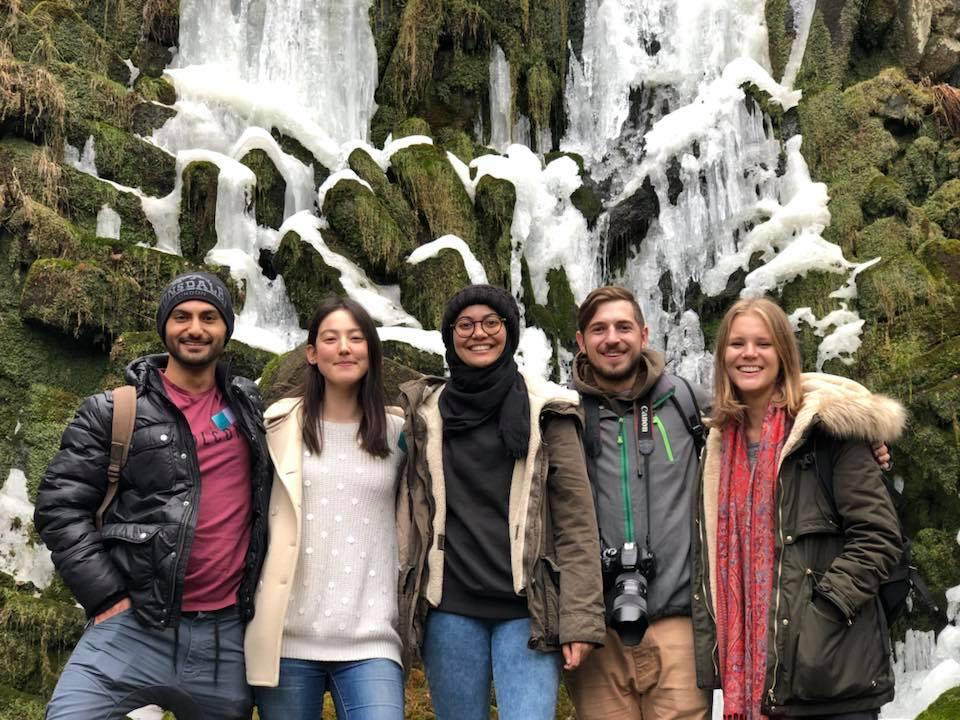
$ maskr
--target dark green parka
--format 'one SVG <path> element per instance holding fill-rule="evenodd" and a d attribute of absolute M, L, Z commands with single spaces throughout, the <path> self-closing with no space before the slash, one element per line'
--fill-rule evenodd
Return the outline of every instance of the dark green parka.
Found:
<path fill-rule="evenodd" d="M 900 557 L 901 539 L 897 516 L 870 448 L 869 441 L 897 439 L 905 426 L 905 412 L 898 402 L 872 393 L 850 379 L 813 373 L 803 375 L 804 400 L 781 455 L 776 494 L 776 545 L 773 586 L 768 622 L 768 651 L 763 713 L 790 716 L 829 715 L 876 709 L 894 698 L 894 680 L 890 660 L 889 630 L 876 591 Z M 696 637 L 698 683 L 704 688 L 720 687 L 715 621 L 717 516 L 722 432 L 712 431 L 706 447 L 697 510 L 697 539 L 694 552 L 693 612 Z M 826 497 L 817 474 L 817 448 L 826 443 L 832 463 L 834 502 Z M 835 606 L 829 617 L 812 603 L 814 591 Z"/>

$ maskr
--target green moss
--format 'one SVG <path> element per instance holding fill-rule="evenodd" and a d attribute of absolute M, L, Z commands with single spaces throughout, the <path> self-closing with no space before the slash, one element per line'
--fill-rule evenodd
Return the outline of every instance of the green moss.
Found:
<path fill-rule="evenodd" d="M 255 209 L 257 224 L 269 228 L 278 229 L 284 221 L 286 182 L 266 152 L 259 149 L 254 149 L 247 153 L 240 161 L 256 175 L 255 200 Z"/>
<path fill-rule="evenodd" d="M 142 73 L 137 79 L 134 85 L 134 90 L 145 100 L 151 102 L 157 102 L 166 105 L 173 105 L 176 101 L 176 91 L 174 87 L 170 82 L 163 78 L 156 78 Z"/>
<path fill-rule="evenodd" d="M 30 140 L 55 144 L 62 141 L 66 108 L 66 98 L 61 85 L 46 69 L 0 56 L 0 128 L 4 135 L 13 134 Z"/>
<path fill-rule="evenodd" d="M 130 187 L 137 187 L 147 194 L 156 197 L 167 196 L 175 187 L 175 156 L 125 131 L 102 122 L 72 123 L 67 132 L 67 140 L 78 148 L 82 148 L 88 137 L 93 137 L 96 156 L 96 166 L 99 177 Z"/>
<path fill-rule="evenodd" d="M 129 129 L 132 109 L 141 99 L 135 94 L 129 93 L 125 85 L 108 79 L 101 75 L 87 71 L 68 63 L 57 62 L 50 64 L 50 69 L 63 85 L 69 121 L 76 118 L 92 121 L 105 122 L 122 129 Z"/>
<path fill-rule="evenodd" d="M 283 237 L 274 258 L 274 265 L 283 277 L 289 300 L 297 310 L 300 327 L 306 327 L 321 301 L 329 294 L 345 295 L 345 292 L 340 282 L 340 272 L 325 263 L 319 252 L 293 232 L 288 232 Z"/>
<path fill-rule="evenodd" d="M 179 218 L 181 254 L 195 263 L 200 263 L 206 255 L 217 243 L 216 224 L 216 210 L 220 167 L 208 161 L 196 161 L 188 164 L 182 171 L 181 205 Z"/>
<path fill-rule="evenodd" d="M 765 4 L 765 16 L 768 32 L 768 45 L 773 78 L 781 78 L 790 54 L 794 38 L 792 34 L 788 34 L 786 27 L 786 22 L 788 15 L 792 18 L 793 10 L 788 0 L 769 0 Z"/>
<path fill-rule="evenodd" d="M 144 213 L 140 199 L 134 194 L 117 190 L 112 186 L 69 166 L 62 166 L 61 170 L 63 179 L 64 201 L 68 217 L 79 227 L 90 235 L 95 235 L 97 227 L 97 216 L 105 204 L 118 213 L 122 221 L 119 234 L 121 242 L 131 244 L 141 243 L 150 246 L 156 244 L 156 235 L 151 224 Z"/>
<path fill-rule="evenodd" d="M 22 407 L 18 419 L 21 425 L 22 436 L 21 441 L 26 463 L 23 469 L 27 479 L 27 489 L 28 497 L 35 498 L 37 490 L 48 465 L 58 449 L 61 436 L 66 426 L 83 398 L 63 389 L 35 382 L 30 387 L 26 406 Z"/>
<path fill-rule="evenodd" d="M 960 179 L 953 179 L 938 188 L 928 199 L 923 208 L 930 220 L 937 223 L 941 228 L 946 236 L 960 240 Z"/>
<path fill-rule="evenodd" d="M 468 165 L 474 157 L 474 151 L 473 144 L 469 137 L 464 132 L 450 128 L 441 128 L 437 134 L 437 143 L 443 150 L 451 153 Z"/>
<path fill-rule="evenodd" d="M 0 635 L 0 684 L 40 695 L 48 695 L 52 690 L 60 670 L 70 651 L 81 635 L 83 627 L 83 612 L 72 605 L 39 599 L 15 591 L 0 589 L 0 627 L 3 631 Z"/>
<path fill-rule="evenodd" d="M 527 104 L 535 135 L 540 130 L 550 128 L 551 108 L 557 93 L 554 76 L 544 63 L 539 63 L 530 67 L 526 74 Z M 549 151 L 553 148 L 535 148 L 541 152 Z"/>
<path fill-rule="evenodd" d="M 329 177 L 330 172 L 310 151 L 294 138 L 284 135 L 278 129 L 274 128 L 270 132 L 285 153 L 292 155 L 305 165 L 313 168 L 314 178 L 314 187 L 317 188 Z"/>
<path fill-rule="evenodd" d="M 440 251 L 437 255 L 416 265 L 405 265 L 400 274 L 401 303 L 405 309 L 419 320 L 425 329 L 432 330 L 439 329 L 447 299 L 470 282 L 459 253 L 453 250 L 446 249 Z"/>
<path fill-rule="evenodd" d="M 444 372 L 444 358 L 440 355 L 422 350 L 408 344 L 397 341 L 385 341 L 383 345 L 384 356 L 403 366 L 416 370 L 421 373 L 442 376 Z"/>
<path fill-rule="evenodd" d="M 432 132 L 429 123 L 424 119 L 417 117 L 409 117 L 401 121 L 394 126 L 393 131 L 394 139 L 418 135 L 424 135 L 432 138 Z"/>
<path fill-rule="evenodd" d="M 69 257 L 75 254 L 81 242 L 81 231 L 51 209 L 25 195 L 18 207 L 8 216 L 4 223 L 7 229 L 17 241 L 11 248 L 10 258 L 14 263 L 27 265 L 40 257 L 50 256 L 59 257 Z"/>
<path fill-rule="evenodd" d="M 22 692 L 6 686 L 0 686 L 0 720 L 44 720 L 46 701 L 41 697 Z"/>
<path fill-rule="evenodd" d="M 131 110 L 130 127 L 131 132 L 139 135 L 150 136 L 155 129 L 162 127 L 164 123 L 176 115 L 176 111 L 172 108 L 150 102 L 137 102 Z"/>
<path fill-rule="evenodd" d="M 397 108 L 403 115 L 421 99 L 431 78 L 434 58 L 439 42 L 443 19 L 443 0 L 409 0 L 405 3 L 399 22 L 395 42 L 376 94 L 377 102 Z"/>
<path fill-rule="evenodd" d="M 58 59 L 99 75 L 104 75 L 114 81 L 124 83 L 128 82 L 130 74 L 120 55 L 86 22 L 75 12 L 70 3 L 48 2 L 37 3 L 21 27 L 18 40 L 32 45 L 42 41 L 53 44 Z"/>
<path fill-rule="evenodd" d="M 420 228 L 419 220 L 398 185 L 389 181 L 388 177 L 383 171 L 363 149 L 358 148 L 351 153 L 348 160 L 349 166 L 357 175 L 371 186 L 375 195 L 384 205 L 396 224 L 397 229 L 405 236 L 406 240 L 405 244 L 411 247 L 415 244 L 419 234 Z"/>
<path fill-rule="evenodd" d="M 960 686 L 946 691 L 921 713 L 916 720 L 951 720 L 960 717 Z"/>
<path fill-rule="evenodd" d="M 509 286 L 511 253 L 511 229 L 516 200 L 516 191 L 512 182 L 485 174 L 477 184 L 475 196 L 475 205 L 481 244 L 486 250 L 486 257 L 492 258 L 486 265 L 488 279 L 492 284 L 504 287 Z"/>
<path fill-rule="evenodd" d="M 863 211 L 865 220 L 869 221 L 881 217 L 892 215 L 905 217 L 910 206 L 905 192 L 901 185 L 885 175 L 878 174 L 867 183 L 861 206 Z"/>
<path fill-rule="evenodd" d="M 572 351 L 575 347 L 576 321 L 577 306 L 564 268 L 550 269 L 547 273 L 548 291 L 545 305 L 539 305 L 535 303 L 525 260 L 523 266 L 524 276 L 524 290 L 523 301 L 528 313 L 534 324 L 544 330 L 550 339 Z"/>
<path fill-rule="evenodd" d="M 394 281 L 404 257 L 414 248 L 413 238 L 401 230 L 386 207 L 372 191 L 355 181 L 342 179 L 328 191 L 324 203 L 323 212 L 334 232 L 330 237 L 331 249 L 355 259 L 369 274 L 382 281 Z"/>
<path fill-rule="evenodd" d="M 938 184 L 938 176 L 937 167 L 940 144 L 928 137 L 919 137 L 907 147 L 902 157 L 898 158 L 892 169 L 891 174 L 906 190 L 907 196 L 916 204 L 921 204 Z"/>
<path fill-rule="evenodd" d="M 945 607 L 945 590 L 960 583 L 960 547 L 956 541 L 956 534 L 935 528 L 925 528 L 916 533 L 912 539 L 912 558 L 918 569 L 927 582 L 937 601 L 941 607 Z"/>
<path fill-rule="evenodd" d="M 473 214 L 473 206 L 458 176 L 441 150 L 433 145 L 416 145 L 400 150 L 392 156 L 393 169 L 408 200 L 418 213 L 425 224 L 425 231 L 430 240 L 448 234 L 455 234 L 472 247 L 476 245 L 478 232 Z M 488 254 L 478 255 L 481 262 L 488 258 Z"/>

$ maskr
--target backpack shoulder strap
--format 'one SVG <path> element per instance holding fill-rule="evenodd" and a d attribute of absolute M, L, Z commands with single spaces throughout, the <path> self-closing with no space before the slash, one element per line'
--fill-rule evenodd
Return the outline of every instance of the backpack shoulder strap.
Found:
<path fill-rule="evenodd" d="M 670 395 L 670 399 L 682 418 L 687 431 L 693 437 L 698 456 L 706 443 L 706 429 L 703 424 L 702 417 L 702 412 L 692 387 L 686 379 L 677 375 L 671 375 L 671 380 L 679 380 L 684 392 L 675 392 Z M 675 390 L 679 390 L 679 385 L 674 383 Z"/>
<path fill-rule="evenodd" d="M 584 433 L 583 440 L 585 452 L 588 458 L 596 459 L 600 454 L 601 449 L 599 407 L 599 400 L 594 396 L 585 394 L 581 394 L 581 401 L 584 412 Z"/>
<path fill-rule="evenodd" d="M 113 397 L 112 434 L 109 461 L 107 472 L 107 489 L 103 500 L 96 514 L 96 526 L 98 530 L 102 528 L 103 516 L 116 494 L 121 470 L 126 462 L 135 422 L 136 412 L 136 387 L 129 385 L 114 389 Z"/>

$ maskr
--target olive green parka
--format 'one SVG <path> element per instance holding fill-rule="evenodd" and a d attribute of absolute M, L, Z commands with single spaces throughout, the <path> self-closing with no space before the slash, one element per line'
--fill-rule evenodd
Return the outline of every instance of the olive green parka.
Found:
<path fill-rule="evenodd" d="M 877 589 L 900 558 L 901 536 L 897 515 L 870 448 L 870 441 L 898 439 L 905 425 L 905 411 L 896 400 L 873 394 L 850 379 L 816 373 L 804 374 L 802 406 L 782 450 L 776 490 L 775 521 L 776 530 L 773 589 L 768 619 L 768 651 L 763 713 L 788 716 L 829 715 L 876 709 L 893 699 L 894 686 L 888 630 Z M 698 684 L 706 688 L 720 687 L 715 619 L 717 528 L 722 431 L 713 430 L 707 440 L 698 495 L 694 557 L 693 614 L 696 638 Z M 825 493 L 817 473 L 817 458 L 826 456 L 820 444 L 827 445 L 832 462 L 833 502 Z M 832 618 L 812 603 L 814 591 L 835 606 Z"/>

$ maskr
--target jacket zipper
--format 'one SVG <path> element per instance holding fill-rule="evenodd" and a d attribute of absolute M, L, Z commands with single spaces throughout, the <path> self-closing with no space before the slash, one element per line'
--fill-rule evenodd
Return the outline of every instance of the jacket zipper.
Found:
<path fill-rule="evenodd" d="M 624 417 L 618 418 L 618 433 L 617 442 L 620 449 L 620 463 L 621 487 L 624 506 L 624 518 L 625 540 L 628 542 L 635 542 L 635 534 L 632 509 L 632 503 L 630 489 L 629 466 L 626 444 L 624 434 Z"/>
<path fill-rule="evenodd" d="M 777 685 L 780 662 L 780 658 L 778 638 L 780 623 L 779 611 L 782 582 L 782 571 L 784 548 L 783 525 L 782 521 L 783 487 L 782 474 L 778 467 L 778 480 L 779 496 L 777 506 L 778 533 L 780 546 L 780 555 L 778 559 L 777 580 L 774 621 L 774 642 L 775 664 L 773 671 L 773 683 L 767 692 L 771 706 L 776 704 L 775 690 Z"/>

